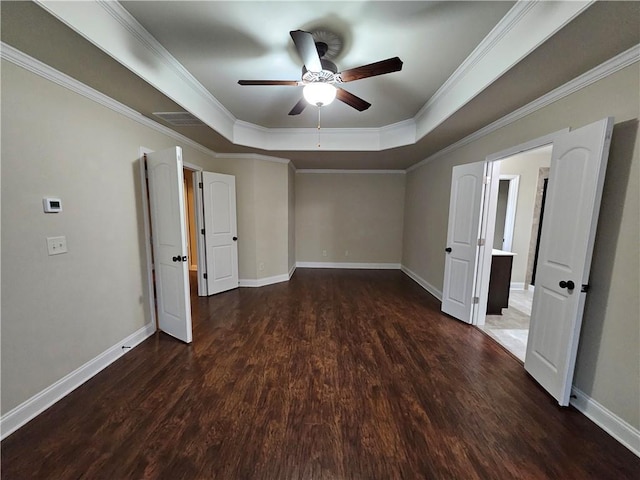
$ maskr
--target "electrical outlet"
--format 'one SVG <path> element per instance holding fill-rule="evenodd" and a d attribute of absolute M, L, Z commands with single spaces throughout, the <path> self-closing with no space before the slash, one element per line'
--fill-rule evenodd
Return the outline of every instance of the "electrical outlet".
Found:
<path fill-rule="evenodd" d="M 259 264 L 259 270 L 262 271 L 264 270 L 264 264 L 265 263 L 261 262 Z"/>
<path fill-rule="evenodd" d="M 322 256 L 325 257 L 327 256 L 327 251 L 325 250 L 322 251 Z"/>
<path fill-rule="evenodd" d="M 349 250 L 345 250 L 345 255 L 344 253 L 345 257 L 347 257 L 349 256 Z"/>
<path fill-rule="evenodd" d="M 47 237 L 47 241 L 48 255 L 55 255 L 60 254 L 67 253 L 67 249 L 66 238 L 65 236 L 60 236 L 56 237 Z"/>

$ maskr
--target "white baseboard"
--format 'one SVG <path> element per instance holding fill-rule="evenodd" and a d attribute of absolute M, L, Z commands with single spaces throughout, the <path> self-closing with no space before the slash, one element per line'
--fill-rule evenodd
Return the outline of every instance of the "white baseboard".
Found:
<path fill-rule="evenodd" d="M 74 390 L 146 339 L 155 333 L 156 329 L 154 323 L 149 323 L 56 382 L 8 412 L 0 418 L 0 439 L 4 439 L 38 415 Z M 122 348 L 124 346 L 132 348 Z"/>
<path fill-rule="evenodd" d="M 291 267 L 289 271 L 289 279 L 291 279 L 291 278 L 295 272 L 296 268 L 296 264 L 294 263 Z"/>
<path fill-rule="evenodd" d="M 403 265 L 401 269 L 404 273 L 417 283 L 428 292 L 440 301 L 442 301 L 442 292 L 408 268 Z"/>
<path fill-rule="evenodd" d="M 570 403 L 578 410 L 608 433 L 615 439 L 626 447 L 640 458 L 640 431 L 607 409 L 574 386 L 571 393 L 577 398 L 571 398 Z"/>
<path fill-rule="evenodd" d="M 297 262 L 295 267 L 302 268 L 317 268 L 340 269 L 372 269 L 395 270 L 400 269 L 400 264 L 392 263 L 358 263 L 336 262 Z"/>
<path fill-rule="evenodd" d="M 511 282 L 510 285 L 510 290 L 518 290 L 523 291 L 525 290 L 524 286 L 525 286 L 524 282 Z"/>
<path fill-rule="evenodd" d="M 284 274 L 275 276 L 256 279 L 239 279 L 239 287 L 245 287 L 254 288 L 261 287 L 278 283 L 289 281 L 290 277 L 288 274 Z"/>

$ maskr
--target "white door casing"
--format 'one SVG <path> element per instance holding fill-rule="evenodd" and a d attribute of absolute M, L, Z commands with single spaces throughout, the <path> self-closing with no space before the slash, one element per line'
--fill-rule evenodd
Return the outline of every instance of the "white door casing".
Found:
<path fill-rule="evenodd" d="M 238 286 L 238 259 L 235 180 L 235 176 L 206 172 L 201 172 L 203 203 L 207 280 L 207 294 L 211 295 L 239 287 Z"/>
<path fill-rule="evenodd" d="M 494 179 L 489 175 L 487 161 L 453 167 L 452 175 L 444 277 L 443 290 L 442 311 L 466 323 L 471 323 L 473 318 L 474 298 L 474 291 L 476 283 L 477 263 L 479 247 L 478 243 L 481 224 L 480 220 L 485 198 L 485 179 L 490 180 L 496 184 L 494 188 L 497 190 L 497 174 Z"/>
<path fill-rule="evenodd" d="M 157 297 L 158 329 L 187 343 L 192 342 L 192 330 L 188 272 L 184 210 L 183 171 L 182 152 L 180 147 L 173 147 L 166 150 L 146 154 L 148 177 L 156 292 Z"/>
<path fill-rule="evenodd" d="M 563 135 L 554 141 L 545 211 L 541 235 L 537 271 L 525 365 L 525 369 L 562 405 L 568 405 L 571 389 L 586 293 L 581 291 L 581 287 L 588 284 L 592 254 L 614 118 L 608 118 Z M 573 282 L 574 288 L 568 288 L 567 282 Z"/>

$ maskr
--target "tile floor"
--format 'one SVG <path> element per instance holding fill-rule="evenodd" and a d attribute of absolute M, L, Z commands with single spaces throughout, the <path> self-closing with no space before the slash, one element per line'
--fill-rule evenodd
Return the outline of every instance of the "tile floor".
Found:
<path fill-rule="evenodd" d="M 533 294 L 533 290 L 511 290 L 509 297 L 509 308 L 503 310 L 501 315 L 487 315 L 484 326 L 479 327 L 515 355 L 519 359 L 524 362 L 526 352 L 529 324 Z"/>

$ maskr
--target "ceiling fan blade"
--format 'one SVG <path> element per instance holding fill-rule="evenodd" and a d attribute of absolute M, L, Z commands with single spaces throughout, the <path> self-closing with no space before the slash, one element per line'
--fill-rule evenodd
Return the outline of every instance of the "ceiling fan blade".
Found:
<path fill-rule="evenodd" d="M 238 84 L 242 85 L 257 86 L 265 85 L 288 86 L 297 86 L 302 83 L 298 81 L 274 80 L 238 80 Z"/>
<path fill-rule="evenodd" d="M 292 109 L 289 113 L 288 115 L 299 115 L 305 108 L 307 104 L 307 101 L 303 98 L 301 98 Z"/>
<path fill-rule="evenodd" d="M 349 92 L 341 88 L 337 87 L 336 98 L 346 104 L 358 110 L 359 111 L 363 111 L 369 108 L 371 104 Z"/>
<path fill-rule="evenodd" d="M 290 33 L 299 55 L 308 71 L 314 72 L 318 72 L 322 71 L 322 66 L 313 37 L 309 32 L 305 32 L 300 30 L 292 31 Z"/>
<path fill-rule="evenodd" d="M 356 80 L 394 72 L 402 69 L 403 62 L 397 57 L 393 57 L 388 59 L 344 71 L 339 74 L 343 82 L 348 82 Z"/>

